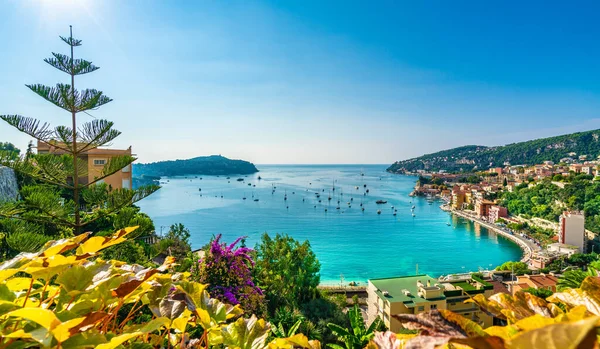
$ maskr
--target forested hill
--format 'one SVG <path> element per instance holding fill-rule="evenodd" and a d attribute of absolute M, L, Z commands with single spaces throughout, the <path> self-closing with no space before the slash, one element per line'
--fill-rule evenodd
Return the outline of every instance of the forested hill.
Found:
<path fill-rule="evenodd" d="M 386 171 L 395 173 L 414 172 L 418 170 L 438 171 L 443 170 L 450 172 L 467 172 L 502 166 L 506 163 L 513 165 L 533 165 L 548 160 L 556 162 L 575 153 L 577 157 L 581 155 L 587 155 L 589 159 L 594 159 L 600 155 L 600 129 L 570 134 L 493 147 L 479 146 L 470 145 L 442 151 L 406 160 L 395 162 Z"/>
<path fill-rule="evenodd" d="M 245 174 L 250 174 L 259 172 L 253 163 L 241 160 L 232 160 L 219 155 L 214 155 L 210 156 L 191 158 L 193 159 L 164 161 L 145 164 L 133 164 L 133 175 L 137 177 L 144 175 L 147 176 L 171 176 L 194 175 L 222 175 Z"/>

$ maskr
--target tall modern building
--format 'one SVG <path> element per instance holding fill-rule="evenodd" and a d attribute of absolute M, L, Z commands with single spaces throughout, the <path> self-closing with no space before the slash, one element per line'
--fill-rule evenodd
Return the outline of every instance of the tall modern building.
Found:
<path fill-rule="evenodd" d="M 579 252 L 584 253 L 586 252 L 586 244 L 585 221 L 584 212 L 574 211 L 566 211 L 560 216 L 558 233 L 559 243 L 574 246 L 578 248 Z"/>
<path fill-rule="evenodd" d="M 79 183 L 86 184 L 95 180 L 101 173 L 104 166 L 112 158 L 118 156 L 127 155 L 132 156 L 131 146 L 127 149 L 123 150 L 116 149 L 96 148 L 85 151 L 80 154 L 80 159 L 86 162 L 87 166 L 87 170 L 79 177 Z M 99 181 L 98 183 L 105 183 L 113 189 L 118 189 L 123 188 L 128 189 L 132 189 L 132 176 L 131 165 L 129 165 L 119 171 Z M 47 143 L 38 141 L 37 146 L 37 150 L 38 154 L 48 154 L 50 153 L 60 155 L 66 152 L 56 147 L 54 142 Z"/>

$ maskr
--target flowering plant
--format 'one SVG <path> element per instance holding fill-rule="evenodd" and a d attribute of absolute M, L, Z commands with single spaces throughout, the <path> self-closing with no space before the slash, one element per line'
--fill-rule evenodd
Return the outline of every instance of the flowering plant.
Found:
<path fill-rule="evenodd" d="M 208 284 L 208 290 L 212 296 L 224 302 L 234 305 L 240 304 L 246 311 L 249 315 L 253 313 L 259 315 L 264 314 L 265 308 L 265 298 L 261 289 L 256 286 L 252 278 L 252 269 L 255 263 L 250 255 L 254 250 L 243 246 L 235 247 L 243 238 L 242 236 L 229 245 L 221 242 L 221 235 L 218 235 L 210 244 L 208 249 L 205 253 L 204 258 L 198 260 L 197 265 L 193 265 L 192 272 L 193 277 L 196 281 Z"/>

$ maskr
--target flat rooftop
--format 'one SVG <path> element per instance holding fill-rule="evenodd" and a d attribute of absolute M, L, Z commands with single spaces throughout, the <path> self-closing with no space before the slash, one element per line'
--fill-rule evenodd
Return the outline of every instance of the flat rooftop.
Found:
<path fill-rule="evenodd" d="M 430 281 L 431 287 L 441 282 L 436 279 L 424 274 L 419 275 L 389 278 L 371 279 L 368 281 L 373 284 L 377 289 L 377 293 L 380 298 L 387 300 L 391 303 L 400 302 L 404 303 L 408 308 L 419 303 L 426 303 L 443 299 L 445 299 L 445 295 L 438 298 L 426 300 L 418 295 L 418 287 L 417 282 L 420 281 L 426 289 L 427 287 L 427 281 Z M 410 292 L 410 296 L 405 294 L 403 290 L 407 290 Z M 443 292 L 444 286 L 440 285 Z M 387 295 L 383 294 L 387 291 Z"/>

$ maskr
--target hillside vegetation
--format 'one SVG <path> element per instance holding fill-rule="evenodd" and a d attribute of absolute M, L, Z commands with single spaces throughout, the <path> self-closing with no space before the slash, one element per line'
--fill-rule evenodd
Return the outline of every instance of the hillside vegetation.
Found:
<path fill-rule="evenodd" d="M 413 172 L 420 170 L 436 171 L 443 170 L 450 172 L 467 172 L 501 166 L 507 163 L 514 165 L 522 164 L 529 165 L 537 164 L 547 160 L 558 162 L 561 158 L 569 157 L 570 152 L 578 155 L 587 155 L 589 159 L 593 159 L 600 155 L 600 129 L 564 135 L 493 147 L 471 145 L 455 148 L 396 162 L 389 167 L 386 171 L 397 173 Z"/>
<path fill-rule="evenodd" d="M 148 176 L 171 176 L 194 175 L 222 175 L 245 174 L 250 174 L 259 172 L 253 163 L 241 160 L 232 160 L 219 155 L 211 155 L 213 156 L 200 157 L 184 160 L 177 160 L 163 161 L 145 164 L 133 164 L 133 173 L 135 177 L 139 177 L 143 175 Z"/>

